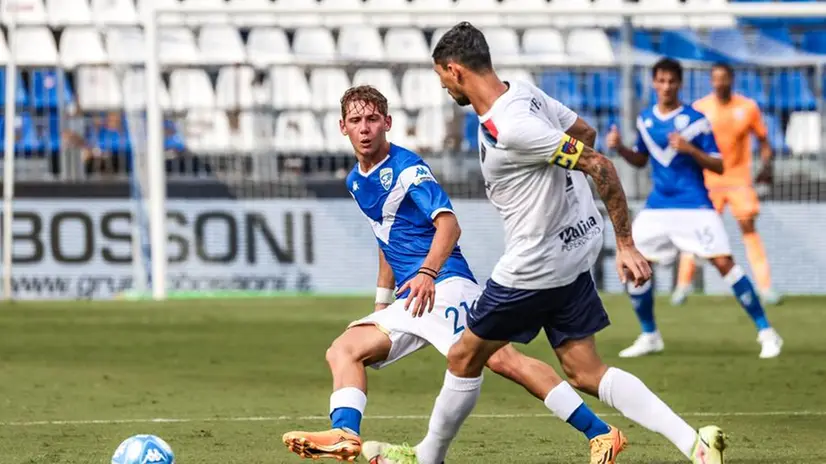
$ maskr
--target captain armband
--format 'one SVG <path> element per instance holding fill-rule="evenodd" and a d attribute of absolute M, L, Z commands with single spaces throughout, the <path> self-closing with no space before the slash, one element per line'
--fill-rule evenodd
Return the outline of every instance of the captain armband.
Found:
<path fill-rule="evenodd" d="M 585 147 L 583 142 L 564 133 L 558 147 L 551 157 L 548 162 L 566 169 L 573 169 L 577 163 Z"/>

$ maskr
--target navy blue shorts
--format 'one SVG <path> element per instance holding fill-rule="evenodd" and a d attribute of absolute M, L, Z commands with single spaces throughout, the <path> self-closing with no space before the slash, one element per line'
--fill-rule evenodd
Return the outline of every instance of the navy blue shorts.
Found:
<path fill-rule="evenodd" d="M 607 313 L 597 292 L 590 271 L 579 275 L 575 281 L 565 286 L 541 290 L 524 290 L 505 287 L 489 279 L 481 296 L 468 312 L 467 321 L 469 329 L 480 338 L 488 340 L 502 340 L 527 344 L 537 336 L 543 328 L 550 343 L 555 349 L 567 341 L 586 338 L 607 327 L 610 323 Z"/>

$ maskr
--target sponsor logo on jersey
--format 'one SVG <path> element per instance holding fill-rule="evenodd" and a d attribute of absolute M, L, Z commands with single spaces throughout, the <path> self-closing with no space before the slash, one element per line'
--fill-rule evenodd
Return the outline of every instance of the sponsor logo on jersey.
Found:
<path fill-rule="evenodd" d="M 387 167 L 380 170 L 379 176 L 382 187 L 386 190 L 389 190 L 392 184 L 393 178 L 393 172 L 392 168 Z"/>
<path fill-rule="evenodd" d="M 580 220 L 576 225 L 568 227 L 557 235 L 562 242 L 562 251 L 570 251 L 579 248 L 595 237 L 599 236 L 601 232 L 601 228 L 597 220 L 594 216 L 590 216 L 585 220 Z"/>
<path fill-rule="evenodd" d="M 424 182 L 431 181 L 435 182 L 436 181 L 429 170 L 429 169 L 423 166 L 421 166 L 416 169 L 415 176 L 413 183 L 414 185 L 418 185 Z"/>

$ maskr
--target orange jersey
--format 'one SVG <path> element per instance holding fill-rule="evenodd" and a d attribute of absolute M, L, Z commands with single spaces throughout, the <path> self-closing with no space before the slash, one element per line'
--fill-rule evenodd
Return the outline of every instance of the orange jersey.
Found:
<path fill-rule="evenodd" d="M 713 93 L 693 103 L 693 107 L 705 115 L 711 124 L 714 137 L 720 150 L 724 165 L 724 173 L 721 175 L 705 170 L 705 182 L 709 189 L 718 188 L 752 186 L 752 151 L 750 135 L 753 133 L 759 137 L 767 137 L 767 131 L 759 108 L 755 101 L 741 95 L 733 94 L 731 100 L 727 104 L 722 104 Z"/>

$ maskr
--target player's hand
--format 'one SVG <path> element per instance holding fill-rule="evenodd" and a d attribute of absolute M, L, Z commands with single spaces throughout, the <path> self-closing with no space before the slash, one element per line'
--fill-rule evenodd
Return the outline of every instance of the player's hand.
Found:
<path fill-rule="evenodd" d="M 391 304 L 383 303 L 376 303 L 374 308 L 376 312 L 386 309 Z"/>
<path fill-rule="evenodd" d="M 612 125 L 606 137 L 606 147 L 613 150 L 618 148 L 622 143 L 621 136 L 616 125 Z"/>
<path fill-rule="evenodd" d="M 652 271 L 648 262 L 636 248 L 634 245 L 618 245 L 616 252 L 616 263 L 620 281 L 624 284 L 631 282 L 637 287 L 641 286 L 650 279 L 652 275 Z"/>
<path fill-rule="evenodd" d="M 691 144 L 684 138 L 678 133 L 674 132 L 669 134 L 669 146 L 678 152 L 685 153 L 691 150 Z"/>
<path fill-rule="evenodd" d="M 420 317 L 424 315 L 425 311 L 430 312 L 432 311 L 435 299 L 435 286 L 434 279 L 430 276 L 423 273 L 419 273 L 414 278 L 407 281 L 399 290 L 397 294 L 403 294 L 408 288 L 410 291 L 405 302 L 405 310 L 408 310 L 412 306 L 411 316 L 415 317 Z"/>
<path fill-rule="evenodd" d="M 755 182 L 761 184 L 772 184 L 773 180 L 773 173 L 772 164 L 767 163 L 762 166 L 755 179 Z"/>

